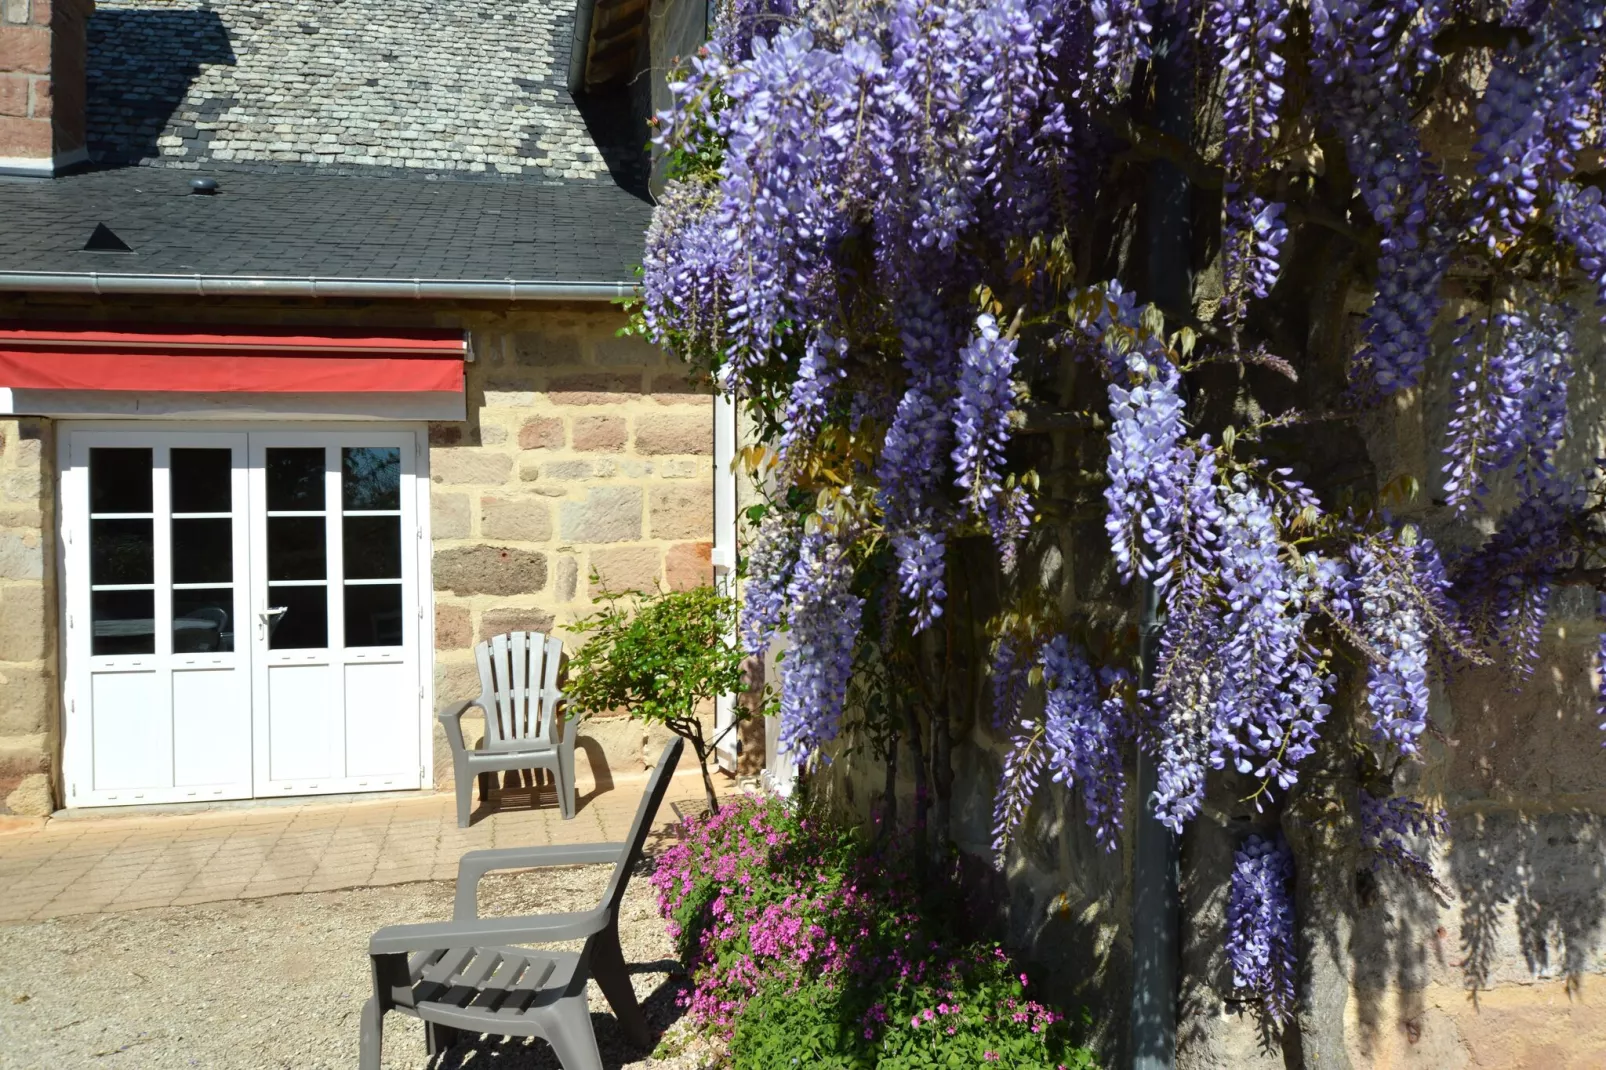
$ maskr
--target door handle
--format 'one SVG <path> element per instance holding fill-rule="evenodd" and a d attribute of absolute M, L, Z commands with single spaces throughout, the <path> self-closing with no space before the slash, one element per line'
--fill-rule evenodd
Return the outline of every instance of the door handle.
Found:
<path fill-rule="evenodd" d="M 271 607 L 258 612 L 259 621 L 258 632 L 259 640 L 264 639 L 278 619 L 288 611 L 288 607 Z"/>

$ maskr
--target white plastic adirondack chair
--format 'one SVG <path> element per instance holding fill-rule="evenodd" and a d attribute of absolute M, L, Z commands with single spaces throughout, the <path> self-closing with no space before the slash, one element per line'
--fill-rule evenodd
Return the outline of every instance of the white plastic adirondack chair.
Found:
<path fill-rule="evenodd" d="M 574 815 L 574 731 L 565 731 L 558 711 L 562 696 L 557 686 L 562 650 L 562 640 L 535 632 L 511 632 L 477 644 L 475 651 L 481 685 L 480 697 L 450 706 L 438 714 L 452 748 L 459 827 L 469 826 L 473 781 L 478 775 L 507 770 L 548 769 L 554 772 L 562 816 L 570 820 Z M 471 706 L 484 711 L 486 731 L 480 750 L 467 747 L 461 727 L 461 716 Z M 482 801 L 486 801 L 487 776 L 482 783 Z"/>

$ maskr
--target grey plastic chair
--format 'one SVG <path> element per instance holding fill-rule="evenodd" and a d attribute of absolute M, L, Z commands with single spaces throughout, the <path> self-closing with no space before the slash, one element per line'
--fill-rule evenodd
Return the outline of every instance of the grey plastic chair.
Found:
<path fill-rule="evenodd" d="M 459 827 L 469 827 L 474 777 L 480 777 L 482 802 L 488 802 L 493 771 L 548 769 L 554 773 L 562 818 L 569 819 L 575 815 L 574 762 L 574 730 L 565 728 L 558 708 L 563 696 L 557 685 L 562 652 L 562 640 L 535 632 L 511 632 L 480 643 L 474 648 L 481 684 L 480 697 L 450 706 L 439 714 L 452 750 Z M 486 731 L 483 746 L 473 750 L 466 745 L 460 719 L 470 706 L 484 711 Z"/>
<path fill-rule="evenodd" d="M 452 922 L 392 926 L 377 931 L 369 941 L 375 994 L 365 1003 L 361 1018 L 360 1070 L 380 1070 L 383 1016 L 393 1010 L 424 1020 L 429 1055 L 439 1054 L 456 1043 L 459 1033 L 542 1037 L 552 1046 L 564 1070 L 603 1070 L 585 994 L 587 977 L 594 977 L 629 1039 L 642 1048 L 651 1044 L 651 1032 L 633 991 L 619 941 L 618 908 L 684 745 L 679 738 L 669 743 L 652 773 L 626 842 L 473 851 L 461 858 Z M 589 911 L 495 919 L 478 918 L 477 883 L 488 871 L 612 862 L 615 867 L 599 905 Z M 508 945 L 548 943 L 585 940 L 580 952 L 543 951 Z"/>

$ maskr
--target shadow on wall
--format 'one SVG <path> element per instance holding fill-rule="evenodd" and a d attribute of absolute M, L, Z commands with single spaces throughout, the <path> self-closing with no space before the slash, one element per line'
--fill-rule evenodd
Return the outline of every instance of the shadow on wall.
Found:
<path fill-rule="evenodd" d="M 226 27 L 216 12 L 199 9 L 101 9 L 90 18 L 87 29 L 87 129 L 90 158 L 99 165 L 133 164 L 161 156 L 158 140 L 164 133 L 182 138 L 184 145 L 166 149 L 168 156 L 201 156 L 213 133 L 195 125 L 217 119 L 237 102 L 230 96 L 191 101 L 194 111 L 176 115 L 204 64 L 235 65 L 236 59 Z"/>

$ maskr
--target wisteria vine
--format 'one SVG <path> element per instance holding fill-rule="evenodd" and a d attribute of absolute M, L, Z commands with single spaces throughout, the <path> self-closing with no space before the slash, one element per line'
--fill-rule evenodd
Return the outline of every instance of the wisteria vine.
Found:
<path fill-rule="evenodd" d="M 1599 471 L 1565 471 L 1570 382 L 1578 360 L 1576 285 L 1606 302 L 1606 210 L 1592 163 L 1602 127 L 1602 0 L 1501 3 L 1484 23 L 1448 0 L 855 0 L 737 0 L 722 6 L 709 43 L 681 69 L 655 139 L 671 170 L 648 235 L 639 322 L 642 334 L 697 362 L 747 405 L 770 447 L 755 465 L 771 490 L 747 556 L 743 643 L 758 654 L 783 632 L 781 737 L 809 754 L 836 738 L 856 651 L 871 632 L 879 650 L 949 627 L 956 545 L 985 536 L 1003 575 L 1020 581 L 1023 549 L 1049 505 L 1020 432 L 1067 367 L 1092 406 L 1071 414 L 1081 442 L 1095 435 L 1111 567 L 1123 583 L 1151 585 L 1164 611 L 1153 664 L 1141 675 L 1132 644 L 1050 613 L 993 634 L 995 723 L 1011 738 L 996 803 L 997 848 L 1004 853 L 1044 776 L 1078 794 L 1098 841 L 1114 849 L 1127 808 L 1124 755 L 1143 747 L 1160 767 L 1155 812 L 1176 830 L 1201 812 L 1211 775 L 1230 778 L 1258 812 L 1279 806 L 1320 744 L 1346 664 L 1363 670 L 1370 748 L 1389 763 L 1421 756 L 1438 665 L 1504 656 L 1519 677 L 1532 669 L 1552 589 L 1574 581 L 1606 586 Z M 1260 317 L 1314 233 L 1339 234 L 1354 247 L 1364 305 L 1342 405 L 1350 415 L 1427 382 L 1452 263 L 1473 281 L 1455 344 L 1441 496 L 1454 510 L 1497 518 L 1486 542 L 1448 558 L 1420 530 L 1381 508 L 1329 501 L 1263 455 L 1269 437 L 1297 425 L 1301 414 L 1267 415 L 1241 385 L 1210 409 L 1208 366 L 1304 375 Z M 1221 199 L 1216 260 L 1190 309 L 1146 307 L 1129 286 L 1117 239 L 1132 163 L 1164 156 Z M 1245 843 L 1233 879 L 1227 943 L 1238 987 L 1280 1022 L 1293 1002 L 1292 851 L 1276 838 Z M 1431 877 L 1406 841 L 1441 828 L 1413 801 L 1362 797 L 1362 845 L 1379 859 Z M 1191 138 L 1158 133 L 1146 113 L 1158 34 L 1201 86 Z M 1474 123 L 1465 160 L 1436 159 L 1423 116 L 1453 95 Z M 1482 49 L 1489 77 L 1468 82 L 1450 57 Z"/>

